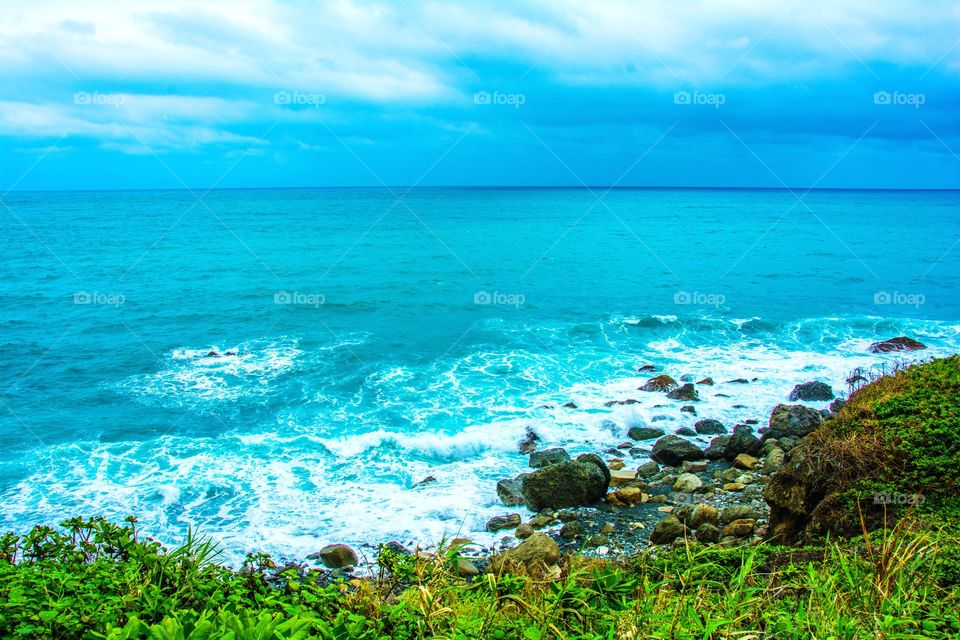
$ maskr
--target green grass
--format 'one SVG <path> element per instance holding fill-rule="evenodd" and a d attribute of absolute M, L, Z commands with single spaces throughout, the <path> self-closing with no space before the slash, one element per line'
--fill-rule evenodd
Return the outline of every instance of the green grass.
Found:
<path fill-rule="evenodd" d="M 215 546 L 192 535 L 183 546 L 169 550 L 139 537 L 133 519 L 123 525 L 74 519 L 58 530 L 39 528 L 23 536 L 6 535 L 0 543 L 0 637 L 59 639 L 90 638 L 171 640 L 228 639 L 268 639 L 489 638 L 539 640 L 558 638 L 634 639 L 649 638 L 954 638 L 960 636 L 960 594 L 955 586 L 940 584 L 932 567 L 958 543 L 947 535 L 914 530 L 908 522 L 855 543 L 800 550 L 766 546 L 734 548 L 688 546 L 644 554 L 620 564 L 565 555 L 557 579 L 542 579 L 521 573 L 485 574 L 469 582 L 449 570 L 460 549 L 446 547 L 431 555 L 384 554 L 379 578 L 321 585 L 315 573 L 277 572 L 266 556 L 253 557 L 237 572 L 217 564 Z"/>

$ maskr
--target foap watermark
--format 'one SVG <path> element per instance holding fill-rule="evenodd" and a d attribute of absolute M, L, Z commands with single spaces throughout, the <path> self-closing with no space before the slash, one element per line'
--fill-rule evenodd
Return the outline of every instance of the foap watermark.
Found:
<path fill-rule="evenodd" d="M 327 102 L 324 94 L 295 91 L 277 91 L 273 97 L 273 102 L 277 105 L 282 106 L 309 107 L 318 108 Z"/>
<path fill-rule="evenodd" d="M 296 291 L 284 291 L 275 292 L 273 298 L 274 304 L 285 305 L 295 305 L 312 306 L 317 308 L 321 305 L 325 304 L 325 295 L 317 293 L 307 293 Z"/>
<path fill-rule="evenodd" d="M 873 294 L 873 303 L 876 305 L 892 305 L 911 306 L 918 308 L 926 302 L 924 294 L 918 293 L 908 293 L 896 291 L 879 291 Z"/>
<path fill-rule="evenodd" d="M 474 293 L 473 300 L 474 304 L 479 305 L 492 306 L 490 305 L 511 306 L 518 308 L 526 302 L 525 295 L 521 293 L 505 293 L 497 291 L 490 292 L 488 291 L 479 291 Z"/>
<path fill-rule="evenodd" d="M 76 305 L 94 305 L 118 307 L 126 303 L 124 294 L 100 292 L 96 291 L 91 292 L 87 291 L 78 291 L 73 294 L 73 303 Z"/>
<path fill-rule="evenodd" d="M 721 293 L 712 293 L 696 291 L 679 291 L 674 294 L 673 298 L 674 304 L 680 305 L 709 306 L 719 307 L 725 304 L 725 295 Z"/>
<path fill-rule="evenodd" d="M 874 494 L 873 499 L 873 503 L 877 505 L 894 505 L 903 506 L 907 505 L 912 506 L 923 504 L 925 497 L 921 494 L 905 494 L 884 492 Z"/>
<path fill-rule="evenodd" d="M 81 91 L 73 94 L 73 100 L 74 104 L 86 106 L 109 106 L 114 108 L 118 108 L 126 102 L 126 95 L 118 93 L 105 93 Z"/>
<path fill-rule="evenodd" d="M 512 106 L 517 109 L 527 101 L 524 93 L 504 93 L 497 91 L 492 92 L 486 91 L 481 91 L 474 94 L 474 105 Z"/>
<path fill-rule="evenodd" d="M 680 105 L 711 106 L 717 109 L 726 102 L 726 98 L 724 94 L 720 93 L 708 93 L 697 91 L 691 92 L 687 91 L 674 92 L 673 100 L 674 104 Z"/>
<path fill-rule="evenodd" d="M 919 93 L 904 93 L 897 91 L 890 92 L 886 91 L 878 91 L 873 94 L 873 103 L 877 105 L 885 105 L 908 106 L 918 109 L 926 102 L 925 94 Z"/>

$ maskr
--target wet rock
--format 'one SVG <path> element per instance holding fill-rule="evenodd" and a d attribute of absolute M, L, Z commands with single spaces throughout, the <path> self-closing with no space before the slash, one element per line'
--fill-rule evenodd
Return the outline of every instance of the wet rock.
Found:
<path fill-rule="evenodd" d="M 760 439 L 755 436 L 751 427 L 747 425 L 737 425 L 734 430 L 727 444 L 725 455 L 726 459 L 732 459 L 743 452 L 752 455 L 759 452 L 761 445 Z"/>
<path fill-rule="evenodd" d="M 674 435 L 669 435 L 661 438 L 654 444 L 651 455 L 652 459 L 659 463 L 671 466 L 677 466 L 685 460 L 698 460 L 703 458 L 704 454 L 697 446 L 681 437 Z"/>
<path fill-rule="evenodd" d="M 687 530 L 683 524 L 676 516 L 669 516 L 657 523 L 650 536 L 650 541 L 654 544 L 668 544 L 679 538 L 684 536 Z"/>
<path fill-rule="evenodd" d="M 344 567 L 357 565 L 359 561 L 357 554 L 352 548 L 344 544 L 332 544 L 324 547 L 317 553 L 308 557 L 311 559 L 319 558 L 326 567 L 333 569 L 339 569 Z"/>
<path fill-rule="evenodd" d="M 661 375 L 650 379 L 638 389 L 642 391 L 657 392 L 670 391 L 676 389 L 678 386 L 677 382 L 671 377 L 667 375 Z"/>
<path fill-rule="evenodd" d="M 513 529 L 521 524 L 521 518 L 519 514 L 513 513 L 511 514 L 496 516 L 489 519 L 486 524 L 486 530 L 492 532 L 508 529 Z"/>
<path fill-rule="evenodd" d="M 556 520 L 552 513 L 541 513 L 532 517 L 527 523 L 532 529 L 541 529 L 551 525 Z"/>
<path fill-rule="evenodd" d="M 533 535 L 534 531 L 533 527 L 526 523 L 518 525 L 514 533 L 515 537 L 522 540 L 527 538 Z"/>
<path fill-rule="evenodd" d="M 657 367 L 650 364 L 639 366 L 636 372 L 641 373 L 646 373 L 656 371 Z"/>
<path fill-rule="evenodd" d="M 706 385 L 710 386 L 714 385 L 714 382 L 712 378 L 708 377 L 697 382 L 697 384 L 702 385 Z"/>
<path fill-rule="evenodd" d="M 749 382 L 747 379 L 743 378 L 738 378 L 727 381 L 728 384 L 748 384 Z"/>
<path fill-rule="evenodd" d="M 707 463 L 704 459 L 699 461 L 684 461 L 681 466 L 681 472 L 688 473 L 701 473 L 707 471 Z"/>
<path fill-rule="evenodd" d="M 562 526 L 559 533 L 562 538 L 566 540 L 571 540 L 583 535 L 583 526 L 578 522 L 568 522 Z"/>
<path fill-rule="evenodd" d="M 578 408 L 576 403 L 571 401 L 572 402 L 568 402 L 563 405 L 564 408 L 572 409 L 576 409 Z"/>
<path fill-rule="evenodd" d="M 649 440 L 661 437 L 664 435 L 664 431 L 659 429 L 647 427 L 631 427 L 627 433 L 628 437 L 638 441 Z"/>
<path fill-rule="evenodd" d="M 735 457 L 732 463 L 735 467 L 746 470 L 751 470 L 758 464 L 759 460 L 755 457 L 748 454 L 741 453 Z"/>
<path fill-rule="evenodd" d="M 680 387 L 672 390 L 667 393 L 667 397 L 671 399 L 685 401 L 699 401 L 699 395 L 695 388 L 694 384 L 690 383 L 686 383 Z"/>
<path fill-rule="evenodd" d="M 658 464 L 654 461 L 651 460 L 640 465 L 637 469 L 637 477 L 647 479 L 658 473 L 660 469 Z"/>
<path fill-rule="evenodd" d="M 632 398 L 621 400 L 613 400 L 604 402 L 604 406 L 608 407 L 620 405 L 631 405 L 636 404 L 640 401 Z"/>
<path fill-rule="evenodd" d="M 894 338 L 872 343 L 868 349 L 870 353 L 885 353 L 899 351 L 907 351 L 922 350 L 927 348 L 924 344 L 905 336 L 899 336 Z"/>
<path fill-rule="evenodd" d="M 538 469 L 550 465 L 568 461 L 571 459 L 567 451 L 561 448 L 551 448 L 530 454 L 529 462 L 529 466 Z"/>
<path fill-rule="evenodd" d="M 604 463 L 597 457 L 600 464 L 580 461 L 570 461 L 549 465 L 525 476 L 521 484 L 522 494 L 530 510 L 539 511 L 548 508 L 583 506 L 595 503 L 605 495 L 609 482 L 600 467 L 607 469 Z"/>
<path fill-rule="evenodd" d="M 510 564 L 517 564 L 529 568 L 545 568 L 554 564 L 560 559 L 560 550 L 557 544 L 548 536 L 542 533 L 535 533 L 516 547 L 490 557 L 490 569 L 495 572 L 501 571 Z"/>
<path fill-rule="evenodd" d="M 696 531 L 696 537 L 698 541 L 704 544 L 709 544 L 716 543 L 720 538 L 720 530 L 714 524 L 704 523 Z"/>
<path fill-rule="evenodd" d="M 607 486 L 609 486 L 611 479 L 611 473 L 607 465 L 599 455 L 587 453 L 578 455 L 576 459 L 577 462 L 593 464 L 599 468 L 605 479 Z"/>
<path fill-rule="evenodd" d="M 434 476 L 430 475 L 424 478 L 418 482 L 414 484 L 412 488 L 416 488 L 437 482 L 437 480 Z"/>
<path fill-rule="evenodd" d="M 835 395 L 830 385 L 819 381 L 810 381 L 795 386 L 789 396 L 789 401 L 824 401 L 833 400 Z"/>
<path fill-rule="evenodd" d="M 528 474 L 523 474 L 514 479 L 504 479 L 497 482 L 496 489 L 499 499 L 507 506 L 520 506 L 525 504 L 522 492 L 522 477 Z"/>
<path fill-rule="evenodd" d="M 775 438 L 782 439 L 786 437 L 802 438 L 816 429 L 823 421 L 823 416 L 816 410 L 804 405 L 786 405 L 780 404 L 773 409 L 769 421 L 769 426 L 763 438 Z"/>
<path fill-rule="evenodd" d="M 703 481 L 697 476 L 691 473 L 682 473 L 673 484 L 673 491 L 687 493 L 691 493 L 703 486 Z"/>
<path fill-rule="evenodd" d="M 723 509 L 720 514 L 720 523 L 727 524 L 739 520 L 756 520 L 756 514 L 753 508 L 747 505 L 731 505 Z"/>
<path fill-rule="evenodd" d="M 712 439 L 709 446 L 704 452 L 704 456 L 709 460 L 717 460 L 724 459 L 726 456 L 727 448 L 730 440 L 730 436 L 722 435 Z"/>
<path fill-rule="evenodd" d="M 726 430 L 722 423 L 714 419 L 703 419 L 698 421 L 694 424 L 694 428 L 697 434 L 706 435 L 716 435 L 725 434 Z"/>
<path fill-rule="evenodd" d="M 732 536 L 740 538 L 748 536 L 752 534 L 755 527 L 756 521 L 752 519 L 739 519 L 731 522 L 723 527 L 722 532 L 722 536 Z"/>
<path fill-rule="evenodd" d="M 692 405 L 685 405 L 680 408 L 681 413 L 688 413 L 696 415 L 696 408 Z M 684 428 L 685 431 L 689 431 L 691 435 L 696 435 L 694 431 L 688 428 Z"/>
<path fill-rule="evenodd" d="M 693 437 L 697 435 L 694 430 L 687 427 L 683 427 L 675 431 L 676 435 L 689 437 Z"/>

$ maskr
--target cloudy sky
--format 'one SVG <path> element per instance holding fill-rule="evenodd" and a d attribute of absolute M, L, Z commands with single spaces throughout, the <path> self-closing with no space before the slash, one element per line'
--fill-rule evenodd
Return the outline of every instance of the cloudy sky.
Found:
<path fill-rule="evenodd" d="M 398 0 L 378 2 L 158 1 L 116 2 L 35 1 L 6 3 L 0 22 L 0 189 L 146 188 L 369 185 L 555 185 L 960 188 L 960 3 L 935 0 L 683 1 L 676 0 L 463 2 Z"/>

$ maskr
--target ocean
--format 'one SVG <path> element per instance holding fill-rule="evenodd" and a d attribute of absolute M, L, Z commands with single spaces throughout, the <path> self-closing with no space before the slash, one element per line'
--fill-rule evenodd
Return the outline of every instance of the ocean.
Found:
<path fill-rule="evenodd" d="M 138 516 L 145 531 L 170 544 L 182 540 L 189 526 L 221 542 L 227 560 L 236 563 L 249 551 L 301 558 L 330 542 L 438 542 L 442 536 L 465 535 L 486 544 L 502 536 L 483 532 L 485 520 L 507 510 L 496 497 L 495 482 L 527 469 L 517 444 L 531 428 L 546 446 L 601 453 L 623 441 L 628 427 L 649 424 L 671 432 L 707 417 L 731 426 L 747 418 L 763 422 L 798 382 L 821 379 L 843 393 L 851 369 L 960 352 L 960 192 L 788 190 L 355 188 L 331 189 L 10 193 L 0 211 L 0 528 L 21 531 L 76 515 Z M 714 378 L 714 387 L 701 386 L 695 416 L 680 412 L 681 403 L 636 390 L 651 374 L 637 371 L 648 363 L 678 379 Z M 905 334 L 929 345 L 922 353 L 874 355 L 867 351 L 870 342 Z M 606 406 L 629 398 L 636 404 Z"/>

